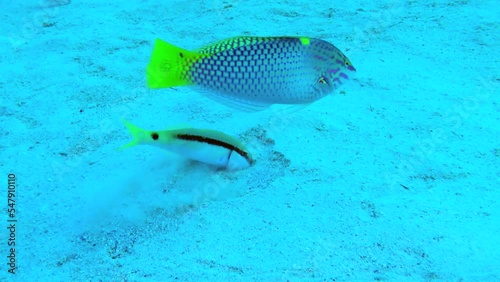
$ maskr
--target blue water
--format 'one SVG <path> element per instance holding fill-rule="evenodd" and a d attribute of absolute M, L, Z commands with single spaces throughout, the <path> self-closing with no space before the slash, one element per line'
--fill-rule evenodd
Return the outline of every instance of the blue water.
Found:
<path fill-rule="evenodd" d="M 0 281 L 464 281 L 500 281 L 499 133 L 499 7 L 497 1 L 312 1 L 182 0 L 150 1 L 45 0 L 41 1 L 5 1 L 1 4 L 0 43 L 0 168 L 2 180 L 2 226 L 0 233 Z M 318 37 L 334 44 L 347 55 L 358 71 L 343 90 L 299 110 L 284 112 L 271 110 L 248 114 L 221 105 L 189 87 L 155 90 L 146 89 L 145 70 L 156 37 L 190 50 L 237 35 L 281 35 Z M 240 138 L 256 158 L 255 166 L 241 171 L 219 170 L 146 145 L 119 151 L 115 150 L 131 140 L 121 118 L 148 129 L 158 130 L 180 125 L 215 129 Z"/>

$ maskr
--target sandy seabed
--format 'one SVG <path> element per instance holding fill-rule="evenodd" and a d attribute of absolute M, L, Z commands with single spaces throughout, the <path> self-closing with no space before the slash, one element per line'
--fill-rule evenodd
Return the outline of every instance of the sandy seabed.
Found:
<path fill-rule="evenodd" d="M 3 186 L 0 275 L 0 281 L 452 281 L 500 281 L 499 158 L 499 7 L 497 1 L 354 1 L 274 1 L 218 0 L 192 1 L 93 1 L 44 0 L 1 3 L 0 44 L 0 168 Z M 188 86 L 150 91 L 145 84 L 145 71 L 155 37 L 192 50 L 219 40 L 238 35 L 281 35 L 318 37 L 333 43 L 348 56 L 358 71 L 345 88 L 345 95 L 337 93 L 299 110 L 285 113 L 272 110 L 246 114 L 216 103 Z M 254 155 L 257 164 L 246 170 L 230 172 L 187 160 L 154 147 L 142 146 L 120 151 L 115 150 L 131 140 L 120 119 L 124 118 L 144 128 L 161 129 L 178 124 L 220 130 L 240 138 Z M 9 184 L 14 205 L 8 207 Z"/>

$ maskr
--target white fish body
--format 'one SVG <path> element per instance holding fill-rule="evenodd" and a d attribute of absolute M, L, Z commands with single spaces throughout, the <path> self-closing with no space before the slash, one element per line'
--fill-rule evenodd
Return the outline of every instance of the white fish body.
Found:
<path fill-rule="evenodd" d="M 224 133 L 218 131 L 206 129 L 188 128 L 157 131 L 151 131 L 142 129 L 124 120 L 124 123 L 135 140 L 120 148 L 125 148 L 137 145 L 150 145 L 164 149 L 193 160 L 199 161 L 229 170 L 236 170 L 248 168 L 253 164 L 253 160 L 250 154 L 244 145 L 235 138 Z"/>

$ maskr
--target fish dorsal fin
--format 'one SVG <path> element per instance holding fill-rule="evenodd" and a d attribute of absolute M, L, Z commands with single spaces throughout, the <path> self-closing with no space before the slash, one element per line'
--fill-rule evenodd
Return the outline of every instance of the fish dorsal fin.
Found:
<path fill-rule="evenodd" d="M 272 104 L 259 102 L 251 101 L 244 99 L 240 99 L 235 97 L 231 97 L 223 94 L 217 93 L 211 90 L 206 89 L 201 87 L 195 87 L 197 90 L 199 92 L 212 100 L 222 104 L 228 107 L 249 113 L 261 111 L 268 109 Z"/>
<path fill-rule="evenodd" d="M 195 50 L 197 52 L 203 54 L 213 54 L 225 51 L 225 50 L 237 48 L 256 44 L 266 42 L 278 40 L 286 40 L 299 39 L 303 45 L 309 45 L 311 40 L 307 37 L 291 36 L 273 36 L 269 37 L 261 36 L 237 36 L 231 38 L 225 39 L 208 45 Z"/>
<path fill-rule="evenodd" d="M 195 50 L 195 52 L 203 54 L 213 54 L 225 51 L 226 50 L 254 44 L 267 40 L 269 38 L 262 37 L 240 36 L 234 37 L 222 40 Z"/>

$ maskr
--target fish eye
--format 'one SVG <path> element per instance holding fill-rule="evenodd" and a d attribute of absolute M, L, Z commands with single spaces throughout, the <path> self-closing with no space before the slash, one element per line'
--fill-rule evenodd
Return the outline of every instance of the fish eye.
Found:
<path fill-rule="evenodd" d="M 346 66 L 349 66 L 350 64 L 349 60 L 348 62 L 347 60 L 345 63 Z"/>
<path fill-rule="evenodd" d="M 327 79 L 323 76 L 319 78 L 318 81 L 319 84 L 328 84 Z"/>

